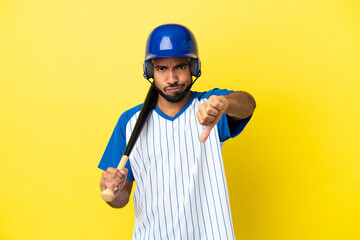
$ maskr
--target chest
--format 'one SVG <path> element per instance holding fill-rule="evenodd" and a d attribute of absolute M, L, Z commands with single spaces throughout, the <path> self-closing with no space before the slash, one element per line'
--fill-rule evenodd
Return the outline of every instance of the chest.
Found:
<path fill-rule="evenodd" d="M 130 156 L 130 161 L 135 178 L 146 178 L 146 176 L 155 175 L 167 169 L 187 169 L 191 171 L 198 168 L 201 163 L 210 157 L 218 156 L 220 152 L 220 144 L 216 126 L 213 128 L 208 140 L 204 143 L 199 142 L 199 138 L 204 128 L 198 121 L 196 115 L 197 106 L 195 105 L 190 107 L 174 120 L 167 119 L 153 111 L 144 127 Z"/>

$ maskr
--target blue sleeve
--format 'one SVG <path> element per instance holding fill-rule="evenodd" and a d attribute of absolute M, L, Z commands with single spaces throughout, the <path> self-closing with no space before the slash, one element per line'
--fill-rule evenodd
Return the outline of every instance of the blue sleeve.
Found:
<path fill-rule="evenodd" d="M 243 130 L 251 118 L 252 116 L 247 117 L 249 118 L 238 120 L 234 120 L 230 117 L 225 114 L 221 117 L 221 118 L 217 124 L 219 133 L 220 141 L 223 142 L 230 138 L 233 138 L 239 135 Z M 199 99 L 204 98 L 208 99 L 211 95 L 215 95 L 219 96 L 222 95 L 226 95 L 231 93 L 234 91 L 224 89 L 220 89 L 216 88 L 206 92 L 202 93 L 199 97 Z"/>
<path fill-rule="evenodd" d="M 223 142 L 230 138 L 233 138 L 239 135 L 243 130 L 249 121 L 251 119 L 252 115 L 245 119 L 238 120 L 234 120 L 230 117 L 225 114 L 221 117 L 221 118 L 217 124 L 220 138 L 220 141 Z"/>
<path fill-rule="evenodd" d="M 117 168 L 118 165 L 125 150 L 126 146 L 126 125 L 130 118 L 128 112 L 124 112 L 126 113 L 122 114 L 117 123 L 110 139 L 104 153 L 98 166 L 99 169 L 105 170 L 109 167 Z M 134 179 L 129 159 L 124 167 L 128 169 L 127 181 L 134 181 Z"/>

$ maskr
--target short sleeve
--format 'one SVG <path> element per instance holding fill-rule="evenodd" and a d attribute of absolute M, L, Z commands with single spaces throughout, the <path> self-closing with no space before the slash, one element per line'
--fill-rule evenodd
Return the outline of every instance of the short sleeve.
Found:
<path fill-rule="evenodd" d="M 109 167 L 117 168 L 118 165 L 125 150 L 126 146 L 126 130 L 127 118 L 124 113 L 119 119 L 109 141 L 100 162 L 98 168 L 105 170 Z M 128 170 L 127 180 L 134 181 L 134 179 L 130 163 L 128 160 L 125 166 Z"/>
<path fill-rule="evenodd" d="M 247 117 L 249 118 L 239 120 L 235 120 L 228 116 L 224 114 L 221 118 L 217 124 L 220 138 L 220 141 L 223 142 L 229 139 L 229 138 L 233 138 L 239 135 L 243 130 L 247 124 L 250 120 L 252 116 Z"/>

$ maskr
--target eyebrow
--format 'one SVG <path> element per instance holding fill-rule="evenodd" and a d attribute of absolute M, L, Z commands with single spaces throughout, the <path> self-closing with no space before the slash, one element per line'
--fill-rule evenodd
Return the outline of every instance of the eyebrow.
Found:
<path fill-rule="evenodd" d="M 179 64 L 174 67 L 179 67 L 188 66 L 190 64 L 186 63 L 181 63 Z"/>
<path fill-rule="evenodd" d="M 190 64 L 186 63 L 181 63 L 177 65 L 176 64 L 175 68 L 180 67 L 187 66 Z M 162 65 L 156 65 L 155 68 L 157 69 L 162 68 L 166 69 L 169 67 Z"/>

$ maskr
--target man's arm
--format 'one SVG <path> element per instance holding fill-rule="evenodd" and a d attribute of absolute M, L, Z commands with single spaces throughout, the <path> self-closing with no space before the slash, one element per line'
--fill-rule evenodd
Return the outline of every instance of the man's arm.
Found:
<path fill-rule="evenodd" d="M 222 114 L 226 114 L 235 120 L 239 120 L 244 119 L 252 115 L 256 105 L 254 98 L 248 93 L 243 91 L 237 91 L 229 94 L 221 96 L 213 95 L 203 103 L 199 107 L 197 114 L 198 119 L 200 124 L 204 125 L 205 127 L 200 137 L 200 142 L 205 142 L 209 135 L 212 129 L 217 123 L 221 119 Z"/>
<path fill-rule="evenodd" d="M 131 193 L 133 182 L 134 181 L 127 181 L 126 179 L 128 171 L 126 168 L 119 170 L 115 168 L 109 168 L 103 172 L 102 177 L 100 183 L 100 187 L 101 191 L 103 191 L 108 188 L 114 191 L 114 195 L 115 197 L 113 201 L 108 203 L 111 207 L 116 208 L 121 208 L 127 205 Z"/>
<path fill-rule="evenodd" d="M 249 93 L 242 91 L 236 91 L 224 96 L 227 99 L 228 103 L 227 108 L 226 108 L 224 113 L 236 120 L 244 119 L 252 115 L 256 107 L 256 103 L 254 98 Z"/>

